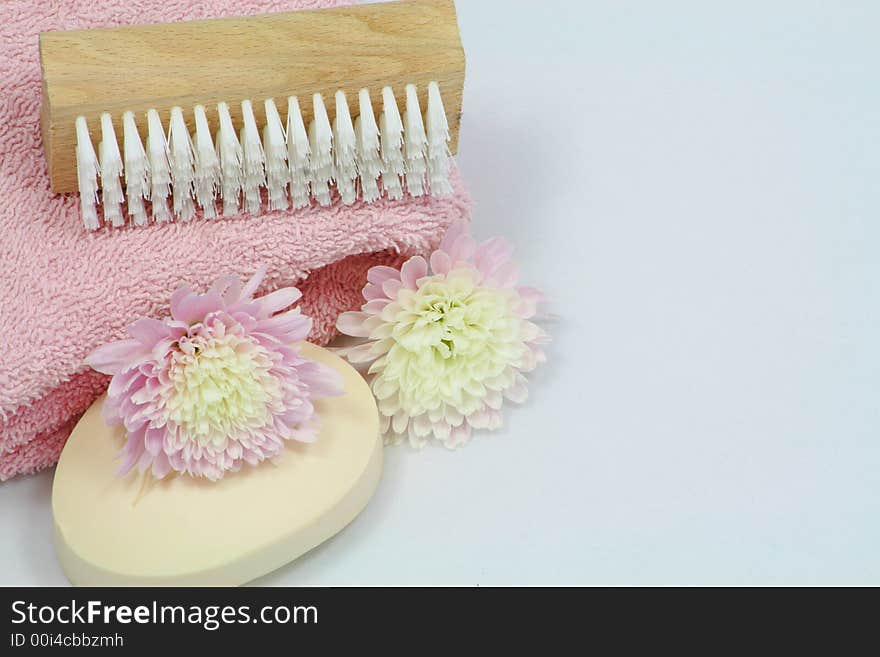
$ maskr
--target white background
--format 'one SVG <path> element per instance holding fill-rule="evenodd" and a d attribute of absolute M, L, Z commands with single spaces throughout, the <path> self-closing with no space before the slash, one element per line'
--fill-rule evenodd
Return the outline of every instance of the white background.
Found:
<path fill-rule="evenodd" d="M 557 315 L 548 365 L 534 375 L 530 402 L 507 413 L 508 427 L 493 435 L 480 435 L 464 450 L 388 448 L 384 479 L 369 508 L 339 536 L 259 584 L 471 584 L 880 583 L 880 292 L 880 200 L 880 4 L 869 2 L 498 2 L 457 0 L 468 65 L 459 163 L 475 200 L 474 228 L 479 238 L 502 234 L 517 243 L 525 281 L 545 288 Z M 0 485 L 0 584 L 64 584 L 51 543 L 50 472 Z"/>

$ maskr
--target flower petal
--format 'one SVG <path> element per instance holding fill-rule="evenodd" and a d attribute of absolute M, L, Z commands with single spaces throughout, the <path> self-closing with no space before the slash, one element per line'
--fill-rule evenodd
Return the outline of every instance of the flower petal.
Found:
<path fill-rule="evenodd" d="M 448 254 L 444 251 L 438 250 L 431 254 L 430 261 L 431 271 L 436 274 L 440 274 L 445 275 L 452 269 L 452 261 Z"/>
<path fill-rule="evenodd" d="M 378 356 L 372 352 L 373 343 L 368 342 L 363 344 L 346 349 L 344 353 L 347 359 L 352 363 L 362 363 L 372 361 Z"/>
<path fill-rule="evenodd" d="M 511 244 L 504 239 L 499 237 L 494 237 L 482 243 L 477 247 L 473 257 L 474 265 L 482 275 L 484 280 L 490 278 L 500 267 L 508 262 L 513 252 L 513 248 Z"/>
<path fill-rule="evenodd" d="M 527 286 L 521 286 L 516 289 L 522 298 L 532 300 L 535 304 L 546 302 L 546 295 L 540 290 L 536 288 Z"/>
<path fill-rule="evenodd" d="M 123 476 L 129 472 L 137 463 L 143 453 L 144 448 L 141 441 L 133 441 L 129 440 L 117 456 L 122 459 L 117 469 L 117 476 Z"/>
<path fill-rule="evenodd" d="M 395 279 L 399 280 L 399 271 L 389 266 L 383 265 L 379 265 L 369 269 L 367 273 L 367 279 L 369 283 L 380 286 L 387 280 L 391 279 Z"/>
<path fill-rule="evenodd" d="M 144 446 L 147 451 L 154 456 L 158 455 L 162 451 L 163 447 L 164 438 L 166 431 L 164 427 L 162 428 L 147 428 L 144 437 Z"/>
<path fill-rule="evenodd" d="M 136 391 L 143 385 L 145 378 L 138 369 L 133 368 L 124 371 L 112 377 L 111 381 L 108 388 L 108 397 L 114 397 L 120 395 L 129 391 L 129 390 Z"/>
<path fill-rule="evenodd" d="M 291 306 L 299 300 L 302 296 L 300 290 L 295 287 L 285 287 L 277 290 L 271 293 L 257 299 L 264 316 L 268 316 Z"/>
<path fill-rule="evenodd" d="M 516 288 L 517 292 L 520 297 L 520 304 L 517 309 L 517 312 L 521 318 L 526 319 L 532 318 L 537 312 L 537 305 L 545 301 L 545 295 L 535 288 L 521 286 Z"/>
<path fill-rule="evenodd" d="M 340 314 L 336 323 L 336 328 L 341 332 L 347 335 L 355 337 L 370 337 L 370 332 L 364 325 L 365 321 L 374 316 L 365 312 L 359 311 L 351 311 Z"/>
<path fill-rule="evenodd" d="M 99 347 L 86 357 L 85 362 L 94 369 L 105 374 L 117 374 L 129 368 L 133 362 L 148 355 L 150 350 L 139 341 L 135 339 L 127 339 L 108 343 Z"/>
<path fill-rule="evenodd" d="M 302 379 L 308 384 L 310 392 L 320 397 L 329 397 L 341 395 L 344 391 L 344 386 L 341 374 L 336 370 L 331 367 L 312 361 L 307 361 L 299 366 L 298 370 Z"/>
<path fill-rule="evenodd" d="M 421 436 L 418 434 L 411 428 L 408 434 L 409 442 L 411 447 L 415 449 L 422 449 L 427 445 L 428 441 L 428 436 Z"/>
<path fill-rule="evenodd" d="M 161 452 L 154 456 L 152 463 L 152 474 L 155 478 L 160 479 L 164 478 L 171 470 L 172 468 L 168 458 L 164 452 Z"/>
<path fill-rule="evenodd" d="M 423 257 L 419 256 L 414 256 L 405 262 L 402 267 L 400 277 L 403 286 L 411 290 L 416 290 L 418 280 L 427 274 L 428 268 L 427 263 Z"/>
<path fill-rule="evenodd" d="M 176 339 L 185 333 L 186 329 L 182 325 L 172 326 L 163 321 L 151 318 L 144 318 L 137 320 L 128 327 L 127 331 L 131 336 L 139 341 L 145 346 L 151 348 L 162 339 L 171 337 Z"/>
<path fill-rule="evenodd" d="M 238 301 L 242 287 L 241 279 L 238 276 L 232 275 L 218 277 L 207 292 L 219 294 L 222 297 L 225 304 L 230 305 Z"/>
<path fill-rule="evenodd" d="M 447 438 L 443 442 L 445 447 L 449 449 L 455 449 L 462 446 L 468 442 L 471 433 L 470 426 L 466 423 L 465 423 L 457 427 L 452 428 Z"/>
<path fill-rule="evenodd" d="M 368 284 L 362 289 L 362 294 L 365 300 L 368 301 L 386 298 L 382 289 L 380 285 Z"/>
<path fill-rule="evenodd" d="M 464 221 L 456 221 L 449 226 L 438 248 L 438 250 L 449 252 L 449 250 L 459 237 L 469 234 L 470 229 L 468 223 Z"/>
<path fill-rule="evenodd" d="M 270 318 L 261 320 L 255 325 L 254 332 L 264 332 L 277 337 L 287 342 L 297 342 L 307 338 L 312 326 L 312 319 L 302 314 L 297 308 L 274 316 Z"/>
<path fill-rule="evenodd" d="M 507 262 L 498 268 L 486 281 L 493 284 L 501 288 L 510 288 L 515 286 L 519 276 L 519 268 L 517 264 L 512 262 Z"/>
<path fill-rule="evenodd" d="M 504 397 L 515 403 L 522 403 L 526 401 L 528 397 L 528 391 L 526 379 L 521 375 L 518 374 L 514 385 L 503 391 Z"/>
<path fill-rule="evenodd" d="M 242 289 L 240 295 L 240 300 L 245 300 L 250 299 L 259 287 L 266 275 L 268 270 L 267 266 L 262 265 L 255 273 Z"/>
<path fill-rule="evenodd" d="M 390 323 L 383 322 L 380 317 L 374 315 L 369 317 L 376 322 L 371 321 L 367 321 L 364 326 L 369 332 L 369 338 L 372 340 L 383 340 L 387 338 L 392 337 L 393 333 L 394 325 Z M 375 323 L 376 327 L 370 330 L 370 326 Z"/>
<path fill-rule="evenodd" d="M 418 437 L 428 437 L 432 432 L 432 424 L 426 415 L 422 414 L 414 418 L 411 428 L 411 432 L 415 434 Z"/>
<path fill-rule="evenodd" d="M 362 306 L 362 311 L 372 315 L 380 314 L 389 303 L 390 302 L 388 298 L 383 297 L 383 298 L 371 300 Z"/>
<path fill-rule="evenodd" d="M 153 457 L 149 452 L 143 451 L 137 463 L 137 465 L 139 472 L 143 473 L 150 467 L 152 463 Z"/>
<path fill-rule="evenodd" d="M 186 297 L 194 293 L 190 287 L 184 284 L 180 284 L 172 293 L 170 299 L 170 305 L 172 317 L 175 315 L 175 310 Z"/>
<path fill-rule="evenodd" d="M 388 279 L 382 284 L 382 288 L 385 294 L 391 299 L 395 298 L 397 294 L 403 286 L 403 284 L 400 280 L 396 279 Z"/>
<path fill-rule="evenodd" d="M 218 293 L 214 292 L 203 295 L 192 293 L 177 299 L 177 303 L 172 302 L 171 312 L 174 319 L 190 325 L 204 320 L 206 316 L 210 313 L 224 309 L 224 303 L 222 298 Z"/>
<path fill-rule="evenodd" d="M 402 408 L 394 414 L 391 425 L 394 433 L 402 434 L 402 433 L 406 432 L 409 421 L 409 416 Z"/>

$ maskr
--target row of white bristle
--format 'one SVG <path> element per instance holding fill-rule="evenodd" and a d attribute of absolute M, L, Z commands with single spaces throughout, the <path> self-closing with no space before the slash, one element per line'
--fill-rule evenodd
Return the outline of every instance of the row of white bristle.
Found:
<path fill-rule="evenodd" d="M 321 205 L 330 205 L 333 185 L 344 204 L 352 204 L 360 198 L 369 203 L 384 196 L 400 200 L 406 191 L 413 196 L 449 194 L 449 129 L 437 82 L 429 83 L 427 111 L 422 115 L 415 85 L 406 85 L 406 107 L 402 119 L 391 87 L 382 89 L 383 108 L 377 125 L 368 89 L 359 91 L 359 115 L 353 122 L 344 91 L 335 94 L 335 118 L 331 125 L 321 94 L 313 95 L 314 118 L 306 130 L 297 97 L 289 97 L 287 121 L 283 124 L 274 100 L 265 100 L 266 125 L 260 135 L 250 100 L 242 101 L 242 128 L 237 134 L 226 103 L 218 103 L 219 126 L 215 140 L 210 131 L 204 106 L 194 107 L 195 133 L 189 134 L 180 106 L 172 108 L 167 139 L 158 111 L 147 111 L 147 140 L 145 149 L 131 111 L 123 115 L 123 154 L 120 150 L 110 114 L 101 114 L 101 139 L 96 156 L 84 116 L 76 119 L 76 158 L 82 217 L 86 230 L 98 229 L 98 177 L 101 181 L 104 222 L 116 227 L 125 225 L 124 202 L 133 225 L 142 226 L 150 222 L 145 201 L 151 201 L 151 218 L 157 222 L 193 219 L 197 205 L 208 219 L 218 216 L 216 201 L 222 199 L 222 215 L 231 216 L 244 212 L 260 212 L 264 188 L 269 211 L 306 207 L 314 200 Z"/>

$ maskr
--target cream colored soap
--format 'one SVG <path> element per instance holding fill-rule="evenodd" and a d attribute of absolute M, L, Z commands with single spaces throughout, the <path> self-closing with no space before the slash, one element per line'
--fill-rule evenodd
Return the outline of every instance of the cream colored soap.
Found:
<path fill-rule="evenodd" d="M 123 429 L 106 427 L 100 416 L 101 398 L 84 415 L 69 438 L 56 469 L 52 498 L 57 553 L 63 570 L 74 585 L 240 585 L 288 563 L 342 530 L 366 506 L 378 483 L 382 469 L 382 444 L 378 432 L 378 416 L 374 398 L 361 376 L 344 361 L 325 349 L 305 344 L 304 355 L 336 368 L 344 377 L 345 395 L 315 403 L 322 422 L 319 439 L 311 444 L 289 442 L 280 460 L 246 467 L 216 483 L 175 474 L 159 482 L 135 472 L 119 479 L 115 457 L 124 443 Z"/>

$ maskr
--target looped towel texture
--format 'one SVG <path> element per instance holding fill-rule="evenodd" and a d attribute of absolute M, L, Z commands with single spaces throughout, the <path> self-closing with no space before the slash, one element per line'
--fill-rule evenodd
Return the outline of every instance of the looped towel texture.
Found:
<path fill-rule="evenodd" d="M 225 0 L 66 0 L 62 2 L 5 1 L 0 4 L 0 392 L 0 480 L 53 465 L 77 419 L 106 388 L 107 378 L 88 369 L 82 360 L 96 346 L 125 336 L 125 327 L 140 316 L 165 316 L 171 292 L 182 282 L 204 287 L 224 272 L 249 277 L 263 264 L 269 269 L 262 291 L 293 284 L 303 290 L 302 310 L 315 319 L 310 340 L 323 345 L 334 336 L 336 315 L 358 305 L 367 269 L 374 264 L 395 264 L 408 255 L 427 252 L 437 245 L 451 222 L 469 217 L 470 203 L 457 173 L 452 171 L 453 195 L 436 199 L 427 197 L 345 206 L 337 202 L 329 207 L 216 220 L 198 218 L 188 223 L 167 223 L 138 228 L 83 230 L 75 195 L 55 195 L 50 192 L 40 133 L 41 79 L 38 46 L 39 32 L 253 14 L 341 4 L 333 1 Z"/>

